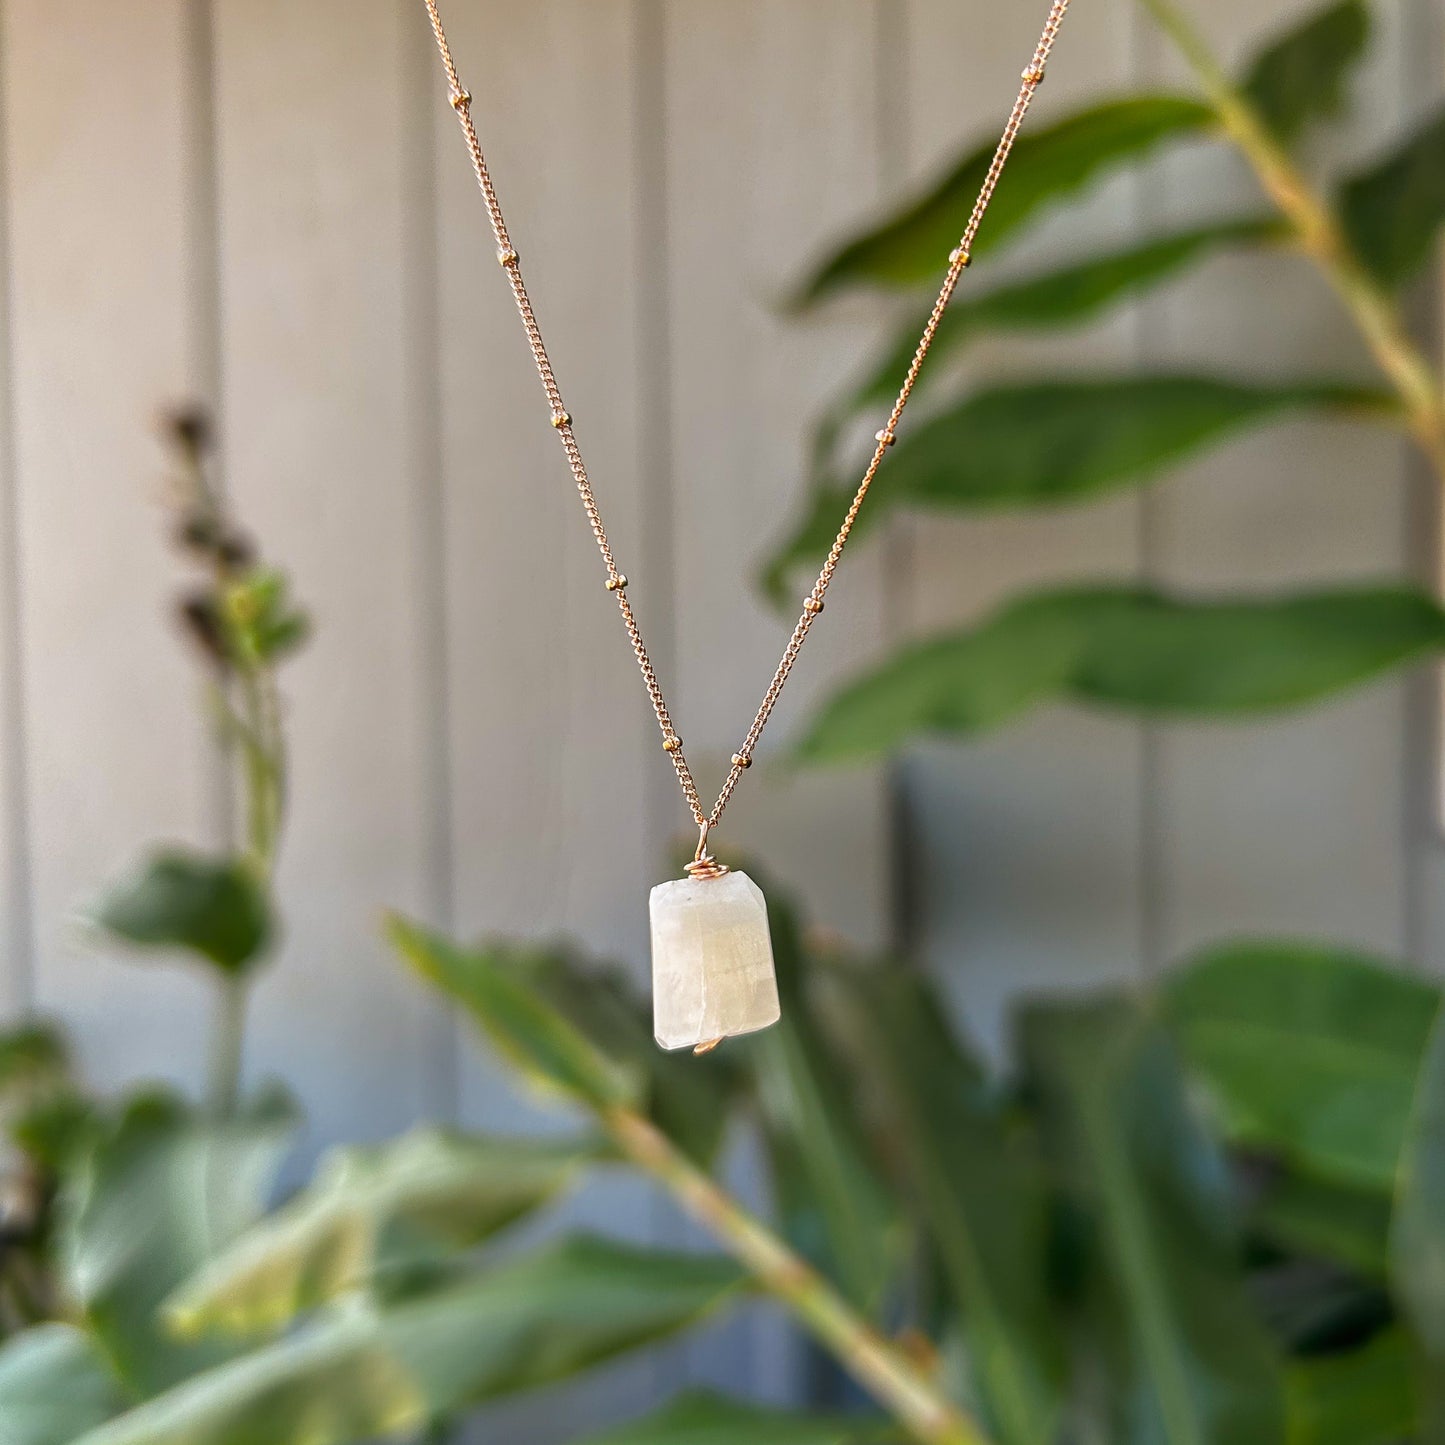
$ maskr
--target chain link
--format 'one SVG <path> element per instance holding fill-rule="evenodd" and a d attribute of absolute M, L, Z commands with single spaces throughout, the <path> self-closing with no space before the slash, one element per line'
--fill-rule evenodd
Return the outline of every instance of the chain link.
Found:
<path fill-rule="evenodd" d="M 446 77 L 450 102 L 458 117 L 498 248 L 498 260 L 506 273 L 542 385 L 587 518 L 607 572 L 607 589 L 613 592 L 668 754 L 702 838 L 718 823 L 744 771 L 751 765 L 753 752 L 816 618 L 869 490 L 889 447 L 946 309 L 969 259 L 975 238 L 1047 64 L 1070 0 L 1053 0 L 1047 19 L 958 246 L 950 254 L 944 279 L 885 426 L 878 432 L 875 448 L 753 720 L 711 811 L 705 810 L 627 595 L 627 578 L 618 570 L 587 471 L 534 311 L 472 119 L 470 93 L 462 86 L 435 0 L 424 0 Z"/>

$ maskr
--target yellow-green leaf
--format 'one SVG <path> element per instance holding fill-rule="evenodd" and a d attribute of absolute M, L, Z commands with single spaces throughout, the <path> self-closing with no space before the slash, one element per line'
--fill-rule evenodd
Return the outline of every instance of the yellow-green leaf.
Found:
<path fill-rule="evenodd" d="M 415 1432 L 433 1420 L 484 1400 L 549 1383 L 692 1325 L 725 1303 L 742 1285 L 738 1268 L 718 1256 L 650 1251 L 587 1237 L 562 1241 L 502 1265 L 385 1306 L 359 1300 L 324 1313 L 296 1334 L 191 1378 L 74 1442 L 78 1445 L 345 1445 L 379 1436 Z"/>
<path fill-rule="evenodd" d="M 599 1155 L 599 1147 L 586 1141 L 557 1142 L 461 1135 L 426 1127 L 385 1145 L 341 1148 L 324 1158 L 312 1183 L 280 1210 L 255 1225 L 182 1286 L 166 1303 L 166 1319 L 184 1337 L 214 1331 L 242 1334 L 279 1329 L 304 1312 L 349 1291 L 368 1286 L 379 1272 L 435 1260 L 473 1247 L 548 1201 Z"/>
<path fill-rule="evenodd" d="M 159 1321 L 160 1304 L 174 1288 L 218 1254 L 260 1217 L 293 1134 L 294 1116 L 287 1101 L 267 1099 L 233 1120 L 215 1120 L 192 1114 L 171 1100 L 152 1096 L 133 1103 L 118 1122 L 99 1129 L 77 1179 L 67 1189 L 59 1251 L 66 1290 L 101 1351 L 128 1386 L 141 1396 L 161 1390 L 231 1352 L 215 1340 L 192 1344 L 175 1341 Z"/>
<path fill-rule="evenodd" d="M 387 934 L 404 959 L 423 976 L 461 1003 L 493 1042 L 535 1086 L 599 1108 L 636 1103 L 644 1090 L 641 1069 L 608 1057 L 576 1027 L 548 1005 L 525 980 L 526 966 L 516 950 L 502 944 L 467 950 L 394 914 L 387 922 Z"/>

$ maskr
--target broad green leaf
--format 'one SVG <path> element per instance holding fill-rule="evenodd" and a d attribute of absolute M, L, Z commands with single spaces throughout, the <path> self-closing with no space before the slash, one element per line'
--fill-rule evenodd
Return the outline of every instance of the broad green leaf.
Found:
<path fill-rule="evenodd" d="M 357 1300 L 319 1316 L 301 1332 L 195 1377 L 81 1439 L 75 1445 L 343 1445 L 380 1435 L 414 1432 L 429 1422 L 483 1400 L 555 1381 L 686 1327 L 709 1314 L 739 1289 L 742 1278 L 735 1266 L 716 1256 L 654 1252 L 582 1237 L 552 1245 L 491 1270 L 385 1307 Z"/>
<path fill-rule="evenodd" d="M 389 939 L 412 968 L 463 1004 L 495 1045 L 536 1087 L 600 1109 L 636 1104 L 645 1090 L 640 1064 L 624 1065 L 606 1056 L 576 1027 L 552 1008 L 524 978 L 530 966 L 522 951 L 498 944 L 467 951 L 394 914 L 385 926 Z"/>
<path fill-rule="evenodd" d="M 1421 1056 L 1397 1180 L 1394 1222 L 1390 1245 L 1391 1276 L 1394 1294 L 1415 1335 L 1423 1419 L 1422 1440 L 1436 1440 L 1445 1432 L 1445 1006 L 1438 1008 L 1428 1042 Z"/>
<path fill-rule="evenodd" d="M 1045 207 L 1075 193 L 1122 164 L 1142 158 L 1166 141 L 1197 134 L 1213 125 L 1213 111 L 1193 99 L 1163 94 L 1135 96 L 1104 102 L 1050 125 L 1025 130 L 1013 147 L 1006 186 L 999 187 L 973 250 L 976 256 L 1001 245 Z M 997 138 L 993 135 L 965 154 L 925 193 L 836 250 L 800 285 L 793 304 L 806 307 L 844 288 L 859 285 L 907 286 L 942 277 L 948 252 L 959 242 L 994 154 Z"/>
<path fill-rule="evenodd" d="M 239 973 L 255 962 L 269 941 L 273 930 L 270 905 L 263 883 L 248 863 L 238 858 L 210 858 L 186 850 L 172 849 L 154 854 L 131 876 L 121 881 L 99 902 L 92 920 L 117 939 L 146 948 L 179 949 L 202 955 L 227 973 Z"/>
<path fill-rule="evenodd" d="M 937 1000 L 922 980 L 901 968 L 840 970 L 840 981 L 850 997 L 860 1056 L 888 1099 L 894 1149 L 926 1223 L 953 1302 L 962 1319 L 971 1368 L 999 1445 L 1049 1445 L 1056 1439 L 1065 1371 L 1064 1342 L 1055 1305 L 1049 1296 L 1049 1209 L 1044 1177 L 1033 1141 L 988 1091 L 978 1069 L 954 1035 Z"/>
<path fill-rule="evenodd" d="M 1250 65 L 1242 89 L 1271 131 L 1283 142 L 1293 141 L 1313 121 L 1337 115 L 1343 106 L 1349 74 L 1363 54 L 1369 39 L 1370 17 L 1363 0 L 1340 0 L 1314 12 L 1263 50 Z"/>
<path fill-rule="evenodd" d="M 1370 1279 L 1383 1279 L 1387 1266 L 1387 1244 L 1391 1220 L 1391 1202 L 1388 1194 L 1325 1183 L 1307 1175 L 1289 1172 L 1270 1182 L 1250 1213 L 1251 1231 L 1291 1252 L 1338 1262 Z"/>
<path fill-rule="evenodd" d="M 690 1391 L 677 1397 L 655 1413 L 586 1439 L 585 1445 L 862 1445 L 867 1442 L 898 1438 L 895 1432 L 877 1423 L 855 1417 L 813 1415 L 763 1408 L 704 1391 Z"/>
<path fill-rule="evenodd" d="M 1155 376 L 1016 383 L 978 392 L 910 430 L 905 428 L 885 461 L 858 524 L 866 530 L 876 526 L 890 509 L 902 506 L 955 511 L 996 510 L 1070 504 L 1153 479 L 1188 456 L 1253 427 L 1299 413 L 1367 416 L 1394 405 L 1380 393 L 1329 383 L 1262 385 L 1201 376 Z M 814 571 L 826 554 L 851 499 L 853 487 L 824 484 L 809 498 L 803 522 L 766 564 L 765 575 L 774 580 L 804 567 Z"/>
<path fill-rule="evenodd" d="M 1161 999 L 1191 1070 L 1206 1083 L 1231 1139 L 1285 1159 L 1298 1171 L 1348 1187 L 1390 1191 L 1396 1175 L 1418 1074 L 1440 991 L 1363 955 L 1327 945 L 1268 940 L 1212 948 L 1164 981 Z"/>
<path fill-rule="evenodd" d="M 122 1393 L 89 1339 L 79 1330 L 69 1325 L 50 1323 L 19 1334 L 0 1347 L 0 1445 L 69 1445 L 77 1436 L 103 1423 L 123 1407 Z"/>
<path fill-rule="evenodd" d="M 808 963 L 797 913 L 783 889 L 759 876 L 767 902 L 782 1012 L 780 1023 L 737 1046 L 756 1082 L 776 1208 L 781 1228 L 791 1244 L 839 1285 L 852 1302 L 870 1314 L 877 1314 L 900 1264 L 903 1232 L 897 1209 L 879 1176 L 861 1129 L 853 1080 L 822 1024 L 816 1001 L 806 990 Z"/>
<path fill-rule="evenodd" d="M 1341 190 L 1339 205 L 1347 236 L 1367 270 L 1383 286 L 1395 288 L 1412 278 L 1429 258 L 1445 215 L 1445 110 L 1438 111 L 1390 155 L 1347 182 Z"/>
<path fill-rule="evenodd" d="M 144 1395 L 159 1391 L 228 1352 L 214 1341 L 191 1346 L 177 1342 L 165 1331 L 158 1312 L 164 1299 L 259 1218 L 294 1129 L 293 1114 L 281 1101 L 265 1101 L 234 1121 L 217 1121 L 195 1116 L 164 1100 L 146 1099 L 133 1104 L 95 1143 L 64 1204 L 60 1251 L 66 1285 L 84 1320 L 115 1370 L 131 1389 Z"/>
<path fill-rule="evenodd" d="M 1297 706 L 1353 686 L 1445 646 L 1445 615 L 1424 592 L 1400 587 L 1351 588 L 1247 601 L 1185 601 L 1137 587 L 1079 587 L 1031 595 L 1006 604 L 974 627 L 915 644 L 843 686 L 817 713 L 797 750 L 803 760 L 816 763 L 868 757 L 892 750 L 919 735 L 969 736 L 986 731 L 1045 701 L 1073 700 L 1160 716 L 1247 716 Z"/>
<path fill-rule="evenodd" d="M 1176 1056 L 1167 1035 L 1139 1003 L 1125 995 L 1107 995 L 1084 1003 L 1030 1005 L 1020 1017 L 1023 1054 L 1056 1159 L 1063 1161 L 1071 1197 L 1094 1225 L 1110 1291 L 1118 1301 L 1125 1351 L 1113 1388 L 1143 1437 L 1185 1445 L 1277 1445 L 1283 1430 L 1282 1384 L 1274 1348 L 1254 1314 L 1242 1275 L 1222 1162 L 1189 1107 Z"/>
<path fill-rule="evenodd" d="M 1202 716 L 1248 714 L 1298 706 L 1360 683 L 1445 645 L 1445 615 L 1425 592 L 1403 587 L 1351 587 L 1259 601 L 1189 603 L 1146 594 L 1122 608 L 1101 606 L 1091 646 L 1070 688 L 1076 698 L 1114 707 L 1166 715 Z"/>
<path fill-rule="evenodd" d="M 1289 1366 L 1286 1377 L 1287 1418 L 1286 1445 L 1396 1445 L 1415 1436 L 1417 1417 L 1410 1346 L 1402 1330 L 1390 1330 L 1347 1352 L 1299 1360 Z"/>
<path fill-rule="evenodd" d="M 314 1182 L 284 1207 L 249 1230 L 172 1295 L 164 1311 L 169 1324 L 185 1338 L 216 1330 L 241 1335 L 277 1329 L 302 1313 L 369 1282 L 378 1271 L 436 1259 L 471 1248 L 548 1201 L 598 1155 L 598 1146 L 585 1141 L 552 1143 L 520 1139 L 470 1137 L 426 1127 L 382 1146 L 340 1148 L 323 1160 Z"/>

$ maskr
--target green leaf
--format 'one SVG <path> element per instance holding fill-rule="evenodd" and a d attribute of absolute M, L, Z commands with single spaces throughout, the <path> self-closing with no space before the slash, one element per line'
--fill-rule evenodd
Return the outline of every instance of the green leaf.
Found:
<path fill-rule="evenodd" d="M 982 733 L 1047 700 L 1074 700 L 1164 717 L 1248 716 L 1301 705 L 1356 685 L 1445 645 L 1445 615 L 1424 592 L 1403 587 L 1354 587 L 1249 601 L 1186 601 L 1138 588 L 1102 586 L 1044 592 L 1007 603 L 974 627 L 916 644 L 843 686 L 817 713 L 797 751 L 805 762 L 833 762 L 887 753 L 919 734 L 966 736 Z"/>
<path fill-rule="evenodd" d="M 640 1066 L 627 1066 L 607 1057 L 580 1030 L 550 1006 L 526 980 L 527 952 L 499 944 L 466 951 L 394 914 L 385 924 L 388 937 L 410 966 L 463 1004 L 495 1045 L 537 1088 L 603 1109 L 636 1104 L 645 1090 Z"/>
<path fill-rule="evenodd" d="M 796 911 L 781 887 L 758 875 L 767 903 L 782 1012 L 780 1023 L 737 1046 L 756 1081 L 776 1208 L 783 1232 L 793 1246 L 835 1282 L 858 1308 L 876 1316 L 898 1271 L 904 1239 L 898 1212 L 880 1177 L 859 1123 L 858 1102 L 846 1064 L 825 1030 L 816 999 L 807 990 L 808 959 Z"/>
<path fill-rule="evenodd" d="M 1347 236 L 1368 272 L 1383 286 L 1395 289 L 1413 277 L 1429 258 L 1445 215 L 1445 110 L 1439 111 L 1387 157 L 1348 181 L 1340 191 L 1339 206 Z"/>
<path fill-rule="evenodd" d="M 1370 1279 L 1384 1279 L 1387 1267 L 1387 1244 L 1391 1221 L 1391 1200 L 1379 1192 L 1324 1183 L 1310 1176 L 1289 1172 L 1270 1182 L 1250 1213 L 1251 1231 L 1291 1252 L 1338 1262 Z"/>
<path fill-rule="evenodd" d="M 1411 1351 L 1403 1331 L 1390 1330 L 1349 1352 L 1292 1362 L 1286 1375 L 1287 1445 L 1392 1445 L 1415 1436 L 1418 1415 L 1411 1374 Z"/>
<path fill-rule="evenodd" d="M 70 1325 L 50 1323 L 19 1334 L 0 1347 L 0 1445 L 69 1445 L 77 1436 L 103 1423 L 123 1407 L 119 1389 L 86 1335 Z"/>
<path fill-rule="evenodd" d="M 1394 1294 L 1415 1335 L 1425 1424 L 1420 1438 L 1435 1441 L 1445 1430 L 1445 1005 L 1436 1010 L 1428 1043 L 1421 1055 L 1397 1179 L 1394 1223 L 1390 1244 L 1391 1275 Z"/>
<path fill-rule="evenodd" d="M 381 1146 L 340 1148 L 323 1160 L 314 1182 L 283 1208 L 250 1229 L 170 1298 L 164 1314 L 178 1334 L 192 1338 L 211 1330 L 243 1334 L 276 1330 L 302 1313 L 351 1290 L 366 1286 L 379 1271 L 437 1261 L 451 1252 L 470 1249 L 547 1202 L 600 1153 L 596 1144 L 462 1136 L 430 1127 Z"/>
<path fill-rule="evenodd" d="M 387 1307 L 357 1301 L 324 1314 L 296 1335 L 201 1374 L 76 1442 L 80 1445 L 231 1445 L 254 1441 L 272 1445 L 342 1445 L 371 1436 L 415 1431 L 435 1419 L 489 1398 L 550 1383 L 689 1326 L 712 1312 L 741 1286 L 740 1271 L 717 1256 L 646 1251 L 592 1238 L 566 1240 L 496 1268 Z"/>
<path fill-rule="evenodd" d="M 1153 479 L 1183 459 L 1243 431 L 1299 412 L 1368 415 L 1394 406 L 1382 393 L 1328 383 L 1255 385 L 1201 376 L 1153 376 L 1016 383 L 982 391 L 902 434 L 884 464 L 858 526 L 874 528 L 890 509 L 902 506 L 955 511 L 993 510 L 1070 504 Z M 803 523 L 765 565 L 768 578 L 788 577 L 800 566 L 815 570 L 827 553 L 854 491 L 825 484 L 813 492 Z"/>
<path fill-rule="evenodd" d="M 228 587 L 223 598 L 230 644 L 244 661 L 263 665 L 273 663 L 299 648 L 309 638 L 310 624 L 306 615 L 292 605 L 289 594 L 289 583 L 283 572 L 272 568 L 259 567 Z"/>
<path fill-rule="evenodd" d="M 62 1178 L 82 1165 L 88 1151 L 103 1131 L 104 1119 L 101 1106 L 75 1089 L 59 1089 L 17 1113 L 10 1125 L 9 1132 L 14 1143 L 28 1155 L 33 1162 L 54 1178 Z"/>
<path fill-rule="evenodd" d="M 27 1101 L 37 1093 L 68 1082 L 72 1073 L 68 1043 L 57 1025 L 32 1020 L 0 1034 L 0 1105 L 8 1108 L 18 1095 L 21 1102 Z"/>
<path fill-rule="evenodd" d="M 1062 1161 L 1074 1203 L 1094 1224 L 1110 1290 L 1123 1317 L 1125 1360 L 1113 1387 L 1144 1437 L 1184 1445 L 1277 1445 L 1283 1429 L 1281 1381 L 1273 1347 L 1253 1312 L 1241 1273 L 1222 1162 L 1188 1105 L 1184 1082 L 1169 1038 L 1135 999 L 1114 993 L 1082 1004 L 1027 1006 L 1021 1014 L 1020 1038 L 1029 1080 L 1038 1096 L 1054 1159 Z"/>
<path fill-rule="evenodd" d="M 142 947 L 185 950 L 204 956 L 226 973 L 240 974 L 255 962 L 269 942 L 273 931 L 269 900 L 263 883 L 248 862 L 237 858 L 211 858 L 178 848 L 157 853 L 105 895 L 94 911 L 93 920 L 115 938 Z"/>
<path fill-rule="evenodd" d="M 227 1353 L 219 1344 L 184 1345 L 172 1339 L 162 1326 L 158 1310 L 167 1296 L 259 1218 L 293 1131 L 292 1111 L 277 1100 L 263 1101 L 245 1115 L 226 1123 L 194 1116 L 162 1098 L 137 1101 L 94 1145 L 65 1203 L 60 1249 L 66 1284 L 86 1323 L 119 1376 L 143 1396 L 162 1389 Z"/>
<path fill-rule="evenodd" d="M 1003 244 L 1046 206 L 1084 189 L 1088 184 L 1126 162 L 1142 158 L 1166 141 L 1193 135 L 1213 126 L 1212 109 L 1194 100 L 1170 95 L 1144 95 L 1106 101 L 1049 126 L 1023 132 L 1013 148 L 1006 185 L 998 190 L 973 250 L 976 256 Z M 961 157 L 930 189 L 884 221 L 869 228 L 830 255 L 798 289 L 793 305 L 806 307 L 844 288 L 859 285 L 907 286 L 942 277 L 948 251 L 958 244 L 994 155 L 997 139 L 993 135 Z"/>
<path fill-rule="evenodd" d="M 888 1427 L 854 1417 L 832 1417 L 761 1408 L 705 1391 L 690 1391 L 678 1396 L 657 1412 L 587 1439 L 585 1445 L 744 1445 L 854 1445 L 897 1437 Z"/>
<path fill-rule="evenodd" d="M 1000 1445 L 1048 1445 L 1056 1439 L 1065 1369 L 1064 1343 L 1054 1302 L 1049 1295 L 1049 1207 L 1043 1172 L 1033 1142 L 988 1091 L 978 1068 L 953 1035 L 940 1005 L 924 981 L 900 968 L 859 968 L 839 973 L 851 998 L 854 1025 L 868 1069 L 888 1098 L 892 1145 L 920 1206 L 963 1324 L 972 1370 Z"/>
<path fill-rule="evenodd" d="M 979 295 L 955 299 L 944 314 L 932 342 L 929 368 L 922 373 L 915 399 L 928 387 L 928 379 L 939 375 L 939 363 L 962 350 L 975 336 L 992 331 L 1044 329 L 1085 323 L 1115 304 L 1176 275 L 1204 255 L 1223 246 L 1258 244 L 1280 239 L 1285 233 L 1278 218 L 1262 217 L 1227 221 L 1188 229 L 995 287 Z M 827 437 L 830 441 L 847 421 L 872 407 L 891 403 L 912 359 L 929 313 L 910 315 L 876 363 L 829 419 Z"/>
<path fill-rule="evenodd" d="M 1439 995 L 1437 988 L 1363 955 L 1327 945 L 1268 941 L 1231 944 L 1208 950 L 1163 982 L 1162 1001 L 1190 1067 L 1208 1086 L 1231 1140 L 1281 1157 L 1300 1172 L 1347 1187 L 1389 1191 L 1394 1184 L 1420 1066 Z"/>
<path fill-rule="evenodd" d="M 811 724 L 797 752 L 805 761 L 817 763 L 867 757 L 893 750 L 918 733 L 966 735 L 988 731 L 1030 707 L 1066 692 L 1088 646 L 1093 610 L 1089 593 L 1065 593 L 1027 599 L 1007 605 L 974 628 L 907 647 L 882 665 L 854 679 L 827 700 Z"/>
<path fill-rule="evenodd" d="M 69 1046 L 59 1027 L 39 1021 L 20 1025 L 0 1037 L 0 1129 L 44 1171 L 54 1177 L 63 1173 L 87 1142 L 96 1108 L 74 1085 Z"/>
<path fill-rule="evenodd" d="M 731 1115 L 732 1096 L 737 1086 L 735 1072 L 726 1057 L 667 1053 L 658 1049 L 654 1040 L 650 999 L 640 994 L 620 970 L 585 962 L 563 947 L 511 946 L 494 942 L 490 949 L 498 961 L 616 1065 L 638 1080 L 639 1106 L 690 1158 L 706 1165 L 716 1155 Z"/>
<path fill-rule="evenodd" d="M 1426 593 L 1406 587 L 1358 586 L 1260 601 L 1184 603 L 1146 594 L 1120 609 L 1101 607 L 1097 633 L 1071 688 L 1073 695 L 1087 701 L 1153 713 L 1195 716 L 1249 714 L 1296 706 L 1359 684 L 1445 644 L 1445 616 Z"/>
<path fill-rule="evenodd" d="M 1312 121 L 1337 116 L 1344 103 L 1348 76 L 1364 52 L 1369 39 L 1370 17 L 1363 0 L 1340 0 L 1317 11 L 1269 45 L 1250 65 L 1242 88 L 1270 130 L 1283 142 L 1293 141 Z"/>

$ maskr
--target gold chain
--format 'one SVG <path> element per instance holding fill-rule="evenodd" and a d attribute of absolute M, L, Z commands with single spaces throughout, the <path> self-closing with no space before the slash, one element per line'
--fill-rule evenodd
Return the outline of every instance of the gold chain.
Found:
<path fill-rule="evenodd" d="M 628 579 L 617 567 L 576 438 L 552 367 L 471 116 L 471 97 L 460 81 L 435 0 L 424 0 L 448 83 L 450 104 L 456 111 L 496 241 L 498 261 L 506 272 L 561 443 L 607 572 L 606 587 L 615 597 L 669 756 L 700 832 L 697 857 L 705 859 L 708 830 L 718 823 L 766 725 L 814 621 L 823 609 L 825 596 L 864 501 L 886 452 L 896 439 L 896 429 L 962 271 L 968 266 L 975 237 L 1044 71 L 1070 0 L 1053 0 L 1044 27 L 958 246 L 949 255 L 946 275 L 888 418 L 877 434 L 875 449 L 761 702 L 711 812 L 705 811 L 628 598 Z"/>

